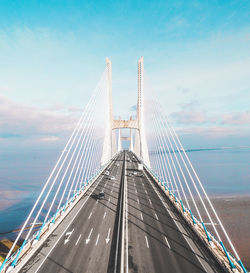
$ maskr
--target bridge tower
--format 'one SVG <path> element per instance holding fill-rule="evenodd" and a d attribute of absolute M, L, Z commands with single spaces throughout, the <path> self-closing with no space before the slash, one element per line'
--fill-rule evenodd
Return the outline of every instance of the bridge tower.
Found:
<path fill-rule="evenodd" d="M 106 132 L 104 142 L 103 152 L 102 159 L 102 165 L 106 163 L 117 151 L 121 150 L 121 140 L 130 140 L 130 150 L 135 152 L 138 157 L 142 159 L 147 166 L 150 167 L 150 164 L 146 139 L 145 133 L 144 118 L 144 100 L 143 96 L 144 78 L 144 59 L 145 58 L 141 57 L 138 62 L 138 87 L 137 110 L 136 117 L 134 120 L 131 116 L 129 120 L 114 119 L 113 115 L 112 98 L 112 65 L 110 60 L 106 57 L 107 76 L 107 80 L 108 96 L 106 104 L 107 108 Z M 130 135 L 127 137 L 121 137 L 121 129 L 125 128 L 130 129 Z M 118 146 L 117 148 L 116 141 L 116 130 L 118 130 Z M 134 136 L 134 142 L 133 139 L 133 131 L 135 131 Z"/>

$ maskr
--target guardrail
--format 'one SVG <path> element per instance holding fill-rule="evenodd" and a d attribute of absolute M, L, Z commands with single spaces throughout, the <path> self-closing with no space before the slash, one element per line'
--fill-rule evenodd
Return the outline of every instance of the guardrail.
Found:
<path fill-rule="evenodd" d="M 98 170 L 95 173 L 87 182 L 83 187 L 82 187 L 73 195 L 71 199 L 61 206 L 51 218 L 42 224 L 41 228 L 33 234 L 29 240 L 24 240 L 20 248 L 15 252 L 6 260 L 5 259 L 0 267 L 0 273 L 11 272 L 26 256 L 32 252 L 35 252 L 31 256 L 34 254 L 37 249 L 37 242 L 48 237 L 70 212 L 82 197 L 98 178 L 105 169 L 111 165 L 116 158 L 117 158 L 118 154 L 115 154 L 112 159 Z"/>
<path fill-rule="evenodd" d="M 241 261 L 237 261 L 235 257 L 229 252 L 227 250 L 222 241 L 218 241 L 206 228 L 204 223 L 202 223 L 193 215 L 192 211 L 186 208 L 181 200 L 178 199 L 175 194 L 171 192 L 169 188 L 157 177 L 157 175 L 152 172 L 141 160 L 137 158 L 143 165 L 148 174 L 150 175 L 159 187 L 160 187 L 171 202 L 177 209 L 180 214 L 184 219 L 185 221 L 192 229 L 203 242 L 207 247 L 210 251 L 210 252 L 215 258 L 228 272 L 232 272 L 237 273 L 237 272 L 244 273 L 248 273 L 246 269 Z"/>

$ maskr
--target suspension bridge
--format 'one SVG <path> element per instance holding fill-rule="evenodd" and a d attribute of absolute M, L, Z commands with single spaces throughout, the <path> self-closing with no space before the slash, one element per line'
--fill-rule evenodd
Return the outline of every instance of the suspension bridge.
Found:
<path fill-rule="evenodd" d="M 107 58 L 104 72 L 81 116 L 30 212 L 24 222 L 8 254 L 0 267 L 1 272 L 129 272 L 247 272 L 206 191 L 179 138 L 164 112 L 157 98 L 150 96 L 144 82 L 144 62 L 143 57 L 138 60 L 138 94 L 136 116 L 126 120 L 114 119 L 112 103 L 112 62 Z M 122 150 L 122 141 L 129 141 L 129 150 Z M 18 250 L 14 251 L 16 244 L 20 246 Z"/>

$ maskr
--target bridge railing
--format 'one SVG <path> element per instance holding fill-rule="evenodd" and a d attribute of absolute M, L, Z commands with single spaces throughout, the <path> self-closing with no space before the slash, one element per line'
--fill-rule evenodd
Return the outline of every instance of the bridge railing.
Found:
<path fill-rule="evenodd" d="M 112 159 L 99 169 L 96 172 L 87 182 L 86 185 L 84 185 L 74 194 L 69 202 L 67 202 L 60 207 L 59 211 L 50 218 L 46 222 L 41 229 L 34 233 L 32 237 L 26 241 L 24 248 L 20 248 L 9 257 L 5 262 L 0 269 L 0 273 L 9 271 L 13 268 L 12 264 L 18 256 L 18 264 L 22 263 L 25 258 L 29 255 L 31 257 L 35 252 L 50 235 L 57 227 L 70 212 L 88 190 L 95 182 L 100 176 L 107 167 L 114 161 L 117 156 L 117 153 Z M 36 239 L 39 233 L 39 240 Z M 25 263 L 29 260 L 27 259 Z"/>
<path fill-rule="evenodd" d="M 99 166 L 104 165 L 101 160 L 103 151 L 105 134 L 105 128 L 107 121 L 108 110 L 106 106 L 108 94 L 107 72 L 106 68 L 86 107 L 84 108 L 80 118 L 75 127 L 69 139 L 41 191 L 23 225 L 0 268 L 0 273 L 11 261 L 11 267 L 15 267 L 21 257 L 33 246 L 35 242 L 40 240 L 44 233 L 61 218 L 67 208 L 72 207 L 71 204 L 78 200 L 78 196 L 87 188 L 89 184 L 101 170 Z M 13 253 L 15 245 L 20 241 L 22 237 L 24 239 L 21 246 L 17 252 Z M 37 221 L 42 222 L 42 226 L 36 232 L 36 225 Z"/>
<path fill-rule="evenodd" d="M 236 272 L 236 271 L 244 273 L 248 273 L 241 261 L 236 259 L 231 253 L 227 251 L 223 243 L 218 241 L 214 235 L 204 227 L 204 224 L 199 221 L 195 216 L 190 209 L 186 208 L 182 201 L 172 192 L 154 172 L 143 163 L 145 168 L 155 182 L 162 190 L 174 206 L 179 212 L 186 222 L 204 243 L 213 255 L 219 262 L 220 264 L 224 266 L 226 270 Z"/>
<path fill-rule="evenodd" d="M 216 249 L 212 252 L 222 256 L 232 271 L 247 272 L 241 261 L 239 256 L 216 211 L 201 181 L 188 156 L 177 134 L 171 125 L 169 120 L 156 94 L 152 97 L 152 88 L 147 85 L 145 85 L 144 106 L 144 123 L 147 145 L 149 156 L 150 165 L 147 164 L 148 170 L 162 187 L 170 200 L 172 201 L 186 220 L 191 223 L 201 238 L 205 239 L 211 249 Z M 204 219 L 208 219 L 215 236 L 207 229 Z M 228 252 L 226 245 L 233 253 L 233 255 Z M 225 246 L 222 240 L 222 238 L 225 238 Z"/>

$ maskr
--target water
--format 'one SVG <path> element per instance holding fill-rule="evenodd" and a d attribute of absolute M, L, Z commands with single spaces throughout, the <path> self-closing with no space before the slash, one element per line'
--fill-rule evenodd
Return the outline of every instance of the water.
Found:
<path fill-rule="evenodd" d="M 5 152 L 0 155 L 0 238 L 9 238 L 13 235 L 5 233 L 20 227 L 35 201 L 52 168 L 60 154 L 60 150 L 40 150 L 21 152 Z M 211 150 L 189 151 L 188 154 L 209 195 L 221 195 L 236 196 L 245 194 L 250 195 L 250 149 L 244 148 L 238 149 L 223 149 Z"/>

